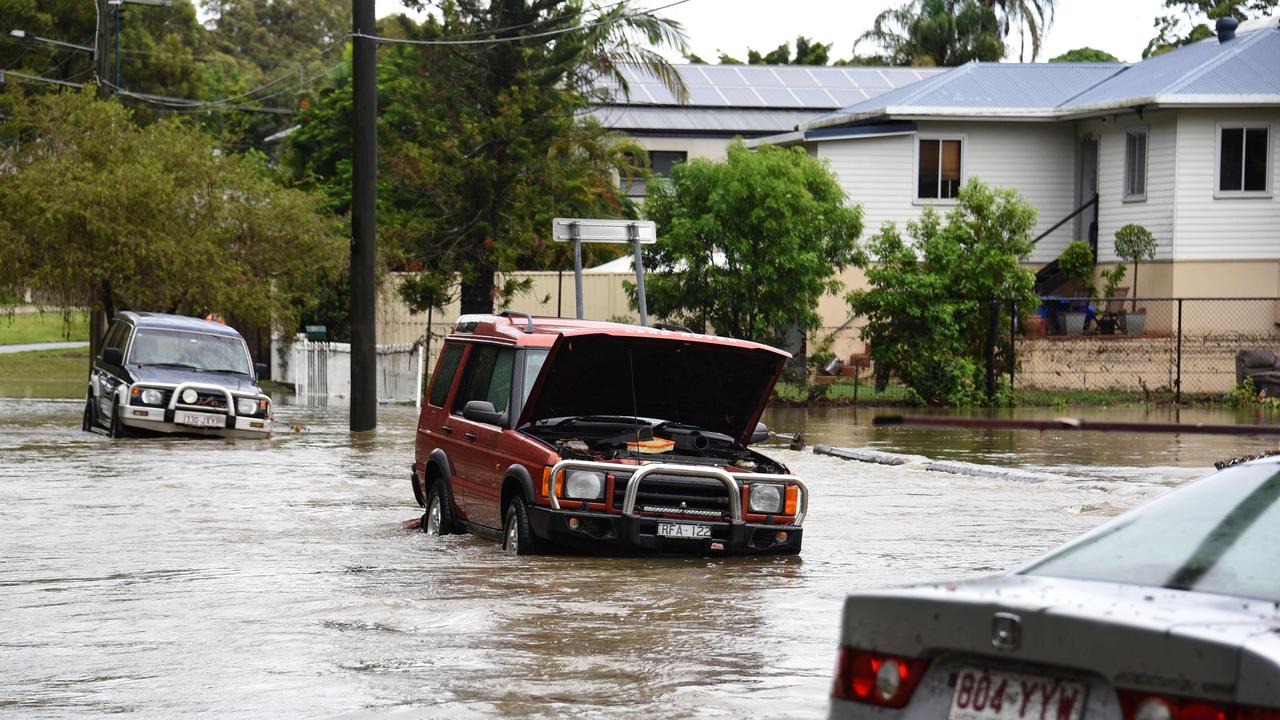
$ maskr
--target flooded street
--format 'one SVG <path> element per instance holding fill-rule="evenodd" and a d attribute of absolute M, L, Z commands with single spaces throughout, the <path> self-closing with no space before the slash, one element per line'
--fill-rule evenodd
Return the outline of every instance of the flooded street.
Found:
<path fill-rule="evenodd" d="M 816 717 L 824 715 L 835 657 L 839 603 L 848 590 L 940 578 L 962 578 L 1012 567 L 1134 505 L 1210 471 L 1214 460 L 1275 447 L 1264 439 L 917 430 L 870 428 L 870 410 L 775 410 L 767 419 L 780 432 L 803 429 L 809 441 L 1017 467 L 1038 475 L 1039 482 L 990 479 L 842 461 L 805 451 L 767 450 L 807 482 L 812 493 L 803 553 L 799 558 L 655 560 L 506 556 L 494 542 L 461 535 L 435 539 L 400 525 L 418 514 L 408 483 L 416 410 L 383 406 L 377 434 L 352 439 L 345 408 L 277 407 L 278 433 L 272 441 L 113 440 L 79 431 L 79 401 L 0 399 L 0 716 L 31 718 L 129 713 L 144 717 L 332 717 L 377 712 L 403 717 L 535 716 L 640 717 Z"/>

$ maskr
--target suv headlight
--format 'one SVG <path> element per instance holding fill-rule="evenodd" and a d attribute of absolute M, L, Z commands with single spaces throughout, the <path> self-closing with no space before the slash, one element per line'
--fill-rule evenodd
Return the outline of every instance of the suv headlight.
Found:
<path fill-rule="evenodd" d="M 766 514 L 777 514 L 782 512 L 784 498 L 783 489 L 780 485 L 770 484 L 752 484 L 750 490 L 748 508 L 751 512 Z"/>
<path fill-rule="evenodd" d="M 582 500 L 599 500 L 603 497 L 606 476 L 603 472 L 584 470 L 575 470 L 571 469 L 566 472 L 565 491 L 565 497 Z"/>
<path fill-rule="evenodd" d="M 236 411 L 238 415 L 251 415 L 255 414 L 258 408 L 258 403 L 256 399 L 250 398 L 237 398 L 236 403 Z"/>
<path fill-rule="evenodd" d="M 163 393 L 157 389 L 148 388 L 141 391 L 140 398 L 143 403 L 149 405 L 161 405 L 163 398 Z"/>

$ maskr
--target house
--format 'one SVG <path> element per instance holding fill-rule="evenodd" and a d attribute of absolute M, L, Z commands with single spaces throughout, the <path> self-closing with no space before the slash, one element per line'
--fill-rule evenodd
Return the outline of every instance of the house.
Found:
<path fill-rule="evenodd" d="M 688 89 L 687 103 L 680 103 L 659 80 L 630 65 L 621 68 L 628 90 L 606 81 L 598 88 L 605 99 L 589 113 L 604 126 L 629 135 L 648 151 L 651 166 L 658 176 L 666 176 L 674 163 L 696 158 L 723 159 L 733 138 L 756 138 L 794 130 L 798 125 L 826 113 L 873 98 L 943 72 L 932 68 L 895 68 L 682 64 L 674 66 Z M 644 197 L 644 183 L 636 182 L 626 189 L 634 197 Z"/>
<path fill-rule="evenodd" d="M 1115 263 L 1114 231 L 1126 223 L 1142 223 L 1158 240 L 1157 261 L 1143 266 L 1140 290 L 1143 296 L 1280 296 L 1280 200 L 1276 196 L 1276 133 L 1280 128 L 1280 28 L 1275 17 L 1236 26 L 1233 20 L 1220 22 L 1218 36 L 1133 64 L 1085 63 L 1025 64 L 971 63 L 808 121 L 795 130 L 754 142 L 802 146 L 830 163 L 853 202 L 862 203 L 869 233 L 888 221 L 904 223 L 931 206 L 945 213 L 965 180 L 977 176 L 992 185 L 1016 188 L 1039 209 L 1038 242 L 1031 259 L 1038 266 L 1052 261 L 1071 239 L 1094 242 L 1099 263 Z"/>

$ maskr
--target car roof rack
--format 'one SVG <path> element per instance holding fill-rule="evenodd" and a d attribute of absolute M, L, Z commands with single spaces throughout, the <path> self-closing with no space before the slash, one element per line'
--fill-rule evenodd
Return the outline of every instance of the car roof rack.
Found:
<path fill-rule="evenodd" d="M 688 333 L 693 334 L 693 331 L 684 326 L 676 324 L 659 322 L 652 325 L 654 329 Z"/>
<path fill-rule="evenodd" d="M 534 328 L 533 319 L 530 314 L 518 311 L 503 309 L 498 313 L 500 316 L 509 318 L 516 317 L 520 317 L 526 319 L 526 324 L 523 330 L 526 333 L 534 333 Z"/>

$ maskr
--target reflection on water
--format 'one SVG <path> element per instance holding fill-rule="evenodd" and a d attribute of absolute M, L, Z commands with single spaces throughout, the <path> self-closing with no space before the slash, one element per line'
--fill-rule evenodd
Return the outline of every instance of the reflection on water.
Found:
<path fill-rule="evenodd" d="M 0 715 L 47 717 L 133 712 L 154 716 L 292 717 L 395 710 L 407 717 L 467 716 L 822 716 L 827 704 L 841 599 L 848 590 L 1007 569 L 1178 483 L 1201 476 L 1214 458 L 1265 448 L 1265 440 L 873 428 L 867 410 L 770 411 L 774 430 L 806 432 L 807 440 L 1017 466 L 1051 466 L 1059 480 L 1031 484 L 860 464 L 785 449 L 768 450 L 806 480 L 813 494 L 803 554 L 797 558 L 655 560 L 504 556 L 493 543 L 463 535 L 437 539 L 403 530 L 400 522 L 417 514 L 408 483 L 416 411 L 402 406 L 381 407 L 379 432 L 352 436 L 344 408 L 277 406 L 282 431 L 270 441 L 114 440 L 79 432 L 79 401 L 0 400 L 0 678 Z"/>

